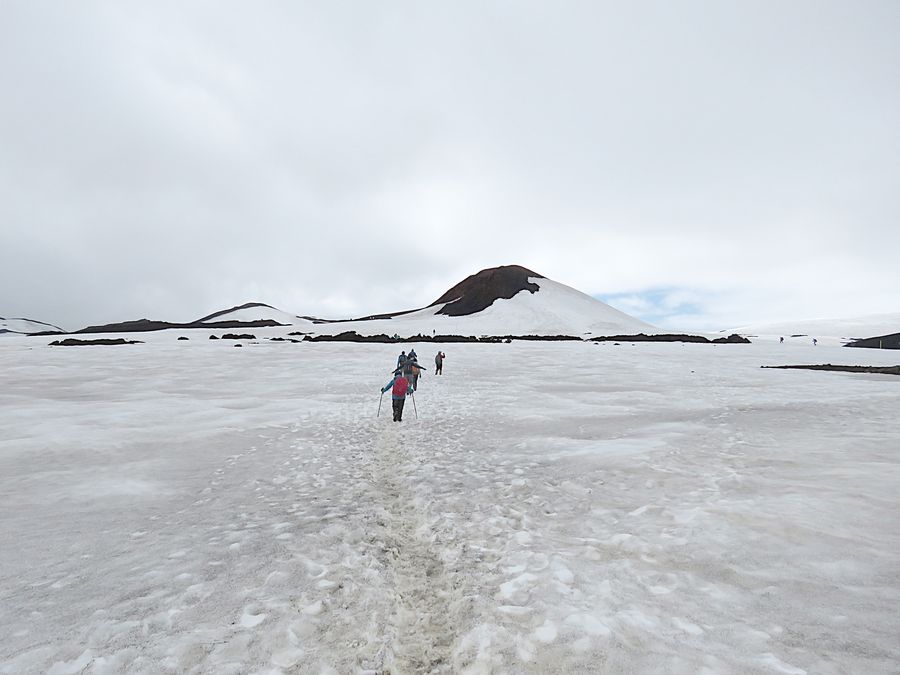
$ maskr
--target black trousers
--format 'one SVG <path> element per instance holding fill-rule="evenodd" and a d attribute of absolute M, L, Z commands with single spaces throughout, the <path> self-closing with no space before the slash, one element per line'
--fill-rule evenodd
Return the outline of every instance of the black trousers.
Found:
<path fill-rule="evenodd" d="M 402 421 L 402 416 L 403 408 L 405 403 L 405 399 L 392 399 L 393 415 L 393 421 Z"/>
<path fill-rule="evenodd" d="M 442 363 L 440 364 L 436 363 L 436 369 L 435 374 L 442 374 Z"/>

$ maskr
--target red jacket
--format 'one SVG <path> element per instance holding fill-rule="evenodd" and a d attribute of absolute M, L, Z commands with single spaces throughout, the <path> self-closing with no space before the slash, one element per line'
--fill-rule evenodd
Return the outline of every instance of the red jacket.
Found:
<path fill-rule="evenodd" d="M 386 392 L 388 389 L 392 389 L 392 399 L 405 399 L 410 389 L 410 385 L 408 379 L 401 374 L 397 376 L 382 389 L 382 392 Z"/>

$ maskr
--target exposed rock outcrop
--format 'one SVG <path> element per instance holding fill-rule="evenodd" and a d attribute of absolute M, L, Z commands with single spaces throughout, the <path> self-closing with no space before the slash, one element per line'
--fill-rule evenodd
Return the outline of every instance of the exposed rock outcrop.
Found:
<path fill-rule="evenodd" d="M 468 277 L 450 289 L 428 307 L 446 305 L 436 313 L 451 316 L 464 316 L 479 312 L 487 308 L 497 299 L 510 299 L 521 291 L 537 292 L 540 286 L 529 281 L 529 277 L 536 278 L 544 278 L 543 276 L 518 265 L 512 265 L 486 269 Z"/>
<path fill-rule="evenodd" d="M 849 365 L 820 364 L 818 365 L 794 365 L 772 366 L 761 366 L 761 368 L 774 369 L 801 369 L 861 373 L 900 375 L 900 365 L 896 366 L 871 366 Z"/>
<path fill-rule="evenodd" d="M 634 335 L 625 335 L 603 336 L 590 339 L 595 342 L 617 341 L 624 342 L 681 342 L 715 344 L 749 344 L 750 340 L 737 334 L 733 334 L 726 337 L 711 339 L 702 336 L 683 334 L 664 334 L 648 335 L 641 333 Z"/>
<path fill-rule="evenodd" d="M 882 349 L 900 349 L 900 333 L 895 333 L 886 335 L 856 340 L 849 342 L 844 346 L 851 347 L 869 348 Z"/>
<path fill-rule="evenodd" d="M 143 341 L 127 340 L 123 338 L 107 338 L 87 340 L 83 340 L 72 338 L 66 338 L 68 339 L 53 341 L 48 346 L 80 346 L 103 345 L 143 344 Z"/>

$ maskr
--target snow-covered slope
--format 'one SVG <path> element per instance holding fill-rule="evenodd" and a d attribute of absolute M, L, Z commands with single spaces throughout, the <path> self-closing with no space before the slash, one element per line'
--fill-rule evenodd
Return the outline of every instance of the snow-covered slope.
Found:
<path fill-rule="evenodd" d="M 262 303 L 248 303 L 240 306 L 214 313 L 197 320 L 195 323 L 210 323 L 230 321 L 238 321 L 247 322 L 273 320 L 283 325 L 296 326 L 311 326 L 313 322 Z"/>
<path fill-rule="evenodd" d="M 6 318 L 0 317 L 0 335 L 15 334 L 26 334 L 50 331 L 55 331 L 64 332 L 62 328 L 54 325 L 25 318 Z"/>
<path fill-rule="evenodd" d="M 570 335 L 579 337 L 660 332 L 654 326 L 628 315 L 577 290 L 546 278 L 528 276 L 528 282 L 538 287 L 537 291 L 521 290 L 508 299 L 498 297 L 486 309 L 462 316 L 447 316 L 441 312 L 450 302 L 389 318 L 315 325 L 313 331 L 319 334 L 331 334 L 353 330 L 363 335 L 386 334 L 398 334 L 404 337 L 418 334 L 493 335 Z"/>
<path fill-rule="evenodd" d="M 813 339 L 842 342 L 900 332 L 900 313 L 891 313 L 839 319 L 821 319 L 789 321 L 767 324 L 749 325 L 723 331 L 728 334 L 733 333 L 766 339 L 776 339 L 783 337 L 788 341 L 802 339 L 806 341 Z"/>
<path fill-rule="evenodd" d="M 661 332 L 652 325 L 628 315 L 578 290 L 551 280 L 520 266 L 510 265 L 482 270 L 458 283 L 428 307 L 360 318 L 355 320 L 315 321 L 257 302 L 248 303 L 213 313 L 188 323 L 142 320 L 88 327 L 77 332 L 96 334 L 145 334 L 169 330 L 204 329 L 219 330 L 224 323 L 270 321 L 280 325 L 254 328 L 269 337 L 293 331 L 327 336 L 352 330 L 362 335 L 395 334 L 405 337 L 424 335 L 500 336 L 519 335 L 588 337 Z"/>

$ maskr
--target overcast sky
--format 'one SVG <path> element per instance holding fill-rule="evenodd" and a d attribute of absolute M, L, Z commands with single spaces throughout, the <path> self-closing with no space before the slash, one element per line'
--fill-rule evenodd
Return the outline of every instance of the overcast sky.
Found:
<path fill-rule="evenodd" d="M 459 280 L 485 267 L 518 263 L 664 327 L 704 330 L 793 318 L 844 317 L 900 310 L 900 1 L 644 2 L 161 2 L 2 0 L 0 18 L 0 316 L 33 318 L 68 328 L 141 318 L 185 321 L 244 302 L 261 301 L 292 312 L 337 318 L 426 306 Z"/>

